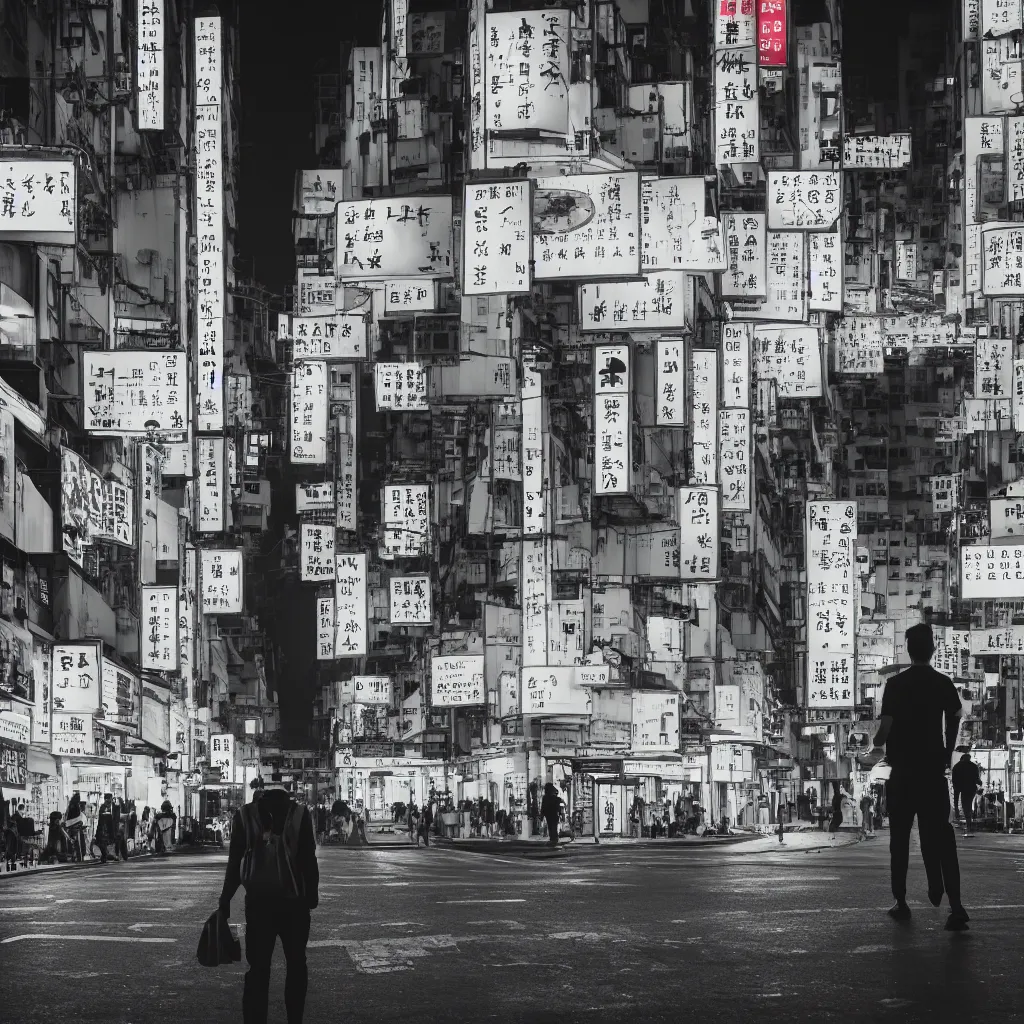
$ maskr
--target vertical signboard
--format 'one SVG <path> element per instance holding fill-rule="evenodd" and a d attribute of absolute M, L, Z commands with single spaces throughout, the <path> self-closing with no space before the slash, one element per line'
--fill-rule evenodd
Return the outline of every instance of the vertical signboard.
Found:
<path fill-rule="evenodd" d="M 484 67 L 485 0 L 471 0 L 469 7 L 468 41 L 469 55 L 469 128 L 468 139 L 471 171 L 480 171 L 486 167 L 486 158 L 484 118 L 485 94 Z"/>
<path fill-rule="evenodd" d="M 692 582 L 711 582 L 717 580 L 720 574 L 720 493 L 716 486 L 687 486 L 679 489 L 680 553 L 680 580 Z"/>
<path fill-rule="evenodd" d="M 305 361 L 294 365 L 291 385 L 291 462 L 297 463 L 324 465 L 327 461 L 328 378 L 327 363 L 320 361 Z"/>
<path fill-rule="evenodd" d="M 221 20 L 218 16 L 195 19 L 194 54 L 195 84 L 195 219 L 197 238 L 197 259 L 196 298 L 197 320 L 194 359 L 197 374 L 196 411 L 198 432 L 218 433 L 224 429 L 224 290 L 225 286 L 223 169 Z"/>
<path fill-rule="evenodd" d="M 788 62 L 787 13 L 787 0 L 756 0 L 757 5 L 758 49 L 759 62 L 762 67 L 786 67 Z"/>
<path fill-rule="evenodd" d="M 756 45 L 756 27 L 755 0 L 715 0 L 714 6 L 715 22 L 715 49 L 739 48 L 750 47 Z"/>
<path fill-rule="evenodd" d="M 683 341 L 664 340 L 656 342 L 656 423 L 660 426 L 684 426 L 686 422 L 686 389 L 685 358 L 686 346 Z"/>
<path fill-rule="evenodd" d="M 727 408 L 749 408 L 750 401 L 751 324 L 733 322 L 722 324 L 722 405 Z"/>
<path fill-rule="evenodd" d="M 600 346 L 594 349 L 595 437 L 595 456 L 594 493 L 598 495 L 628 494 L 630 489 L 631 443 L 630 353 L 628 345 Z"/>
<path fill-rule="evenodd" d="M 721 293 L 723 298 L 753 299 L 766 297 L 766 215 L 762 213 L 737 212 L 722 214 L 722 221 L 725 238 L 727 269 L 721 276 Z"/>
<path fill-rule="evenodd" d="M 357 528 L 358 507 L 357 502 L 357 459 L 358 443 L 357 402 L 354 398 L 342 404 L 342 413 L 337 417 L 335 435 L 336 439 L 337 461 L 335 496 L 335 524 L 337 528 L 353 531 Z"/>
<path fill-rule="evenodd" d="M 200 553 L 200 581 L 202 593 L 202 614 L 242 614 L 244 605 L 243 576 L 243 552 L 241 548 L 226 549 L 202 549 Z"/>
<path fill-rule="evenodd" d="M 335 601 L 333 596 L 319 596 L 317 600 L 317 661 L 334 660 L 335 626 Z"/>
<path fill-rule="evenodd" d="M 757 74 L 758 70 L 758 50 L 752 47 L 748 49 L 725 49 L 715 52 L 715 139 L 716 163 L 719 167 L 737 164 L 750 164 L 759 162 L 759 108 Z"/>
<path fill-rule="evenodd" d="M 325 524 L 303 522 L 300 531 L 300 580 L 305 581 L 321 582 L 334 580 L 335 564 L 335 527 Z"/>
<path fill-rule="evenodd" d="M 714 484 L 718 482 L 718 351 L 709 349 L 696 349 L 691 352 L 691 406 L 693 418 L 692 431 L 692 477 L 698 484 Z"/>
<path fill-rule="evenodd" d="M 821 708 L 851 707 L 854 703 L 855 654 L 856 650 L 856 612 L 854 594 L 854 551 L 857 535 L 857 504 L 849 501 L 808 501 L 806 507 L 805 541 L 807 588 L 807 706 Z"/>
<path fill-rule="evenodd" d="M 100 709 L 101 701 L 100 642 L 90 642 L 54 644 L 52 662 L 52 702 L 54 712 L 71 712 L 92 714 Z"/>
<path fill-rule="evenodd" d="M 395 624 L 429 625 L 432 623 L 431 590 L 431 581 L 429 575 L 418 575 L 414 576 L 395 576 L 389 580 L 390 606 L 390 623 Z"/>
<path fill-rule="evenodd" d="M 190 707 L 194 705 L 196 615 L 197 573 L 197 552 L 194 547 L 186 546 L 179 567 L 178 602 L 179 669 L 185 703 Z"/>
<path fill-rule="evenodd" d="M 32 717 L 32 743 L 48 748 L 50 743 L 50 723 L 52 704 L 52 649 L 49 644 L 33 637 L 32 669 L 33 673 L 33 695 L 34 703 Z"/>
<path fill-rule="evenodd" d="M 531 283 L 530 271 L 532 227 L 530 180 L 466 184 L 464 198 L 462 284 L 462 295 L 522 294 L 530 292 Z"/>
<path fill-rule="evenodd" d="M 137 123 L 140 131 L 162 131 L 164 127 L 164 0 L 139 0 L 138 7 L 136 87 L 137 93 Z"/>
<path fill-rule="evenodd" d="M 544 465 L 543 404 L 541 373 L 531 365 L 524 364 L 521 392 L 522 442 L 523 513 L 523 529 L 525 537 L 544 533 L 545 517 L 544 487 L 545 483 Z"/>
<path fill-rule="evenodd" d="M 142 586 L 142 611 L 140 637 L 141 655 L 141 664 L 144 669 L 173 672 L 177 670 L 180 651 L 178 640 L 179 614 L 177 586 Z"/>
<path fill-rule="evenodd" d="M 226 439 L 222 437 L 198 437 L 197 442 L 198 518 L 198 532 L 203 533 L 217 533 L 225 530 L 225 515 L 227 490 L 226 467 Z"/>
<path fill-rule="evenodd" d="M 745 408 L 731 408 L 719 410 L 719 455 L 722 492 L 722 510 L 729 512 L 751 512 L 751 479 L 752 447 L 750 410 Z"/>
<path fill-rule="evenodd" d="M 417 557 L 430 553 L 430 489 L 428 484 L 387 484 L 383 490 L 383 540 L 380 551 L 380 558 L 387 559 Z"/>
<path fill-rule="evenodd" d="M 808 257 L 809 275 L 808 305 L 811 310 L 842 313 L 843 309 L 843 289 L 844 253 L 840 231 L 828 232 L 814 232 L 809 235 Z"/>
<path fill-rule="evenodd" d="M 359 657 L 366 656 L 368 649 L 367 600 L 367 555 L 354 553 L 336 553 L 335 595 L 335 644 L 334 656 L 338 658 Z"/>

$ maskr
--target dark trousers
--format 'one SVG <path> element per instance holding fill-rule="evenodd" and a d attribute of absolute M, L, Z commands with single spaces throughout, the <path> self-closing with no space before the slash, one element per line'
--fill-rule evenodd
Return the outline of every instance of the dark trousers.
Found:
<path fill-rule="evenodd" d="M 558 826 L 559 820 L 557 815 L 550 815 L 546 817 L 546 821 L 548 829 L 548 838 L 550 843 L 554 844 L 558 844 Z"/>
<path fill-rule="evenodd" d="M 916 815 L 919 830 L 922 856 L 926 872 L 929 892 L 946 892 L 951 907 L 960 906 L 960 877 L 954 829 L 949 822 L 950 806 L 948 786 L 944 775 L 938 772 L 924 773 L 893 770 L 886 784 L 886 793 L 890 832 L 891 879 L 892 893 L 897 900 L 905 900 L 909 855 L 910 832 Z"/>
<path fill-rule="evenodd" d="M 973 827 L 973 812 L 974 790 L 972 786 L 970 791 L 954 788 L 954 807 L 957 813 L 962 806 L 965 821 L 965 827 L 968 832 L 972 831 Z"/>
<path fill-rule="evenodd" d="M 270 970 L 276 939 L 280 936 L 286 962 L 285 1003 L 288 1024 L 301 1024 L 308 983 L 306 951 L 310 930 L 310 910 L 300 901 L 258 901 L 245 898 L 246 929 L 245 952 L 249 968 L 245 976 L 243 999 L 243 1024 L 266 1024 L 268 1017 Z"/>

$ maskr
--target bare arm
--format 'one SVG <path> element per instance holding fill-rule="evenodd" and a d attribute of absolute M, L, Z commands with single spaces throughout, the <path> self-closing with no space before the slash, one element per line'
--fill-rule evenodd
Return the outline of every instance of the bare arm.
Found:
<path fill-rule="evenodd" d="M 947 760 L 951 760 L 954 750 L 959 731 L 962 712 L 951 713 L 947 711 L 944 716 L 945 730 L 945 743 Z"/>
<path fill-rule="evenodd" d="M 888 715 L 883 715 L 880 720 L 880 725 L 875 735 L 873 742 L 874 748 L 880 748 L 884 746 L 891 731 L 893 723 L 893 717 Z"/>

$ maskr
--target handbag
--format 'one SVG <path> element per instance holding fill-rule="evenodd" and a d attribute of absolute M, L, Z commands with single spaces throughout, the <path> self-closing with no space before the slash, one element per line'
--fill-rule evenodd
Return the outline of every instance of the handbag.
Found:
<path fill-rule="evenodd" d="M 240 943 L 231 930 L 226 916 L 219 908 L 207 920 L 202 930 L 197 949 L 197 958 L 202 966 L 213 967 L 240 961 L 242 956 Z"/>

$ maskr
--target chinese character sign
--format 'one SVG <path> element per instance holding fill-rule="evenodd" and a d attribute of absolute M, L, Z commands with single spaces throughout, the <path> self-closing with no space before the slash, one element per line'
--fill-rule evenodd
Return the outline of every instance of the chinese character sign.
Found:
<path fill-rule="evenodd" d="M 210 437 L 200 437 L 196 439 L 197 453 L 198 501 L 199 508 L 198 529 L 200 533 L 220 532 L 224 529 L 225 513 L 227 498 L 227 473 L 226 444 L 224 438 Z"/>
<path fill-rule="evenodd" d="M 188 372 L 185 354 L 176 352 L 94 351 L 84 352 L 84 427 L 92 434 L 146 435 L 152 433 L 184 434 L 187 430 Z"/>
<path fill-rule="evenodd" d="M 690 400 L 692 415 L 692 479 L 699 484 L 714 484 L 718 482 L 718 411 L 719 407 L 718 384 L 718 352 L 710 349 L 693 349 L 691 353 Z"/>
<path fill-rule="evenodd" d="M 311 359 L 337 361 L 366 358 L 367 352 L 367 323 L 362 313 L 340 313 L 326 317 L 292 317 L 291 334 L 293 341 L 293 357 L 295 361 Z"/>
<path fill-rule="evenodd" d="M 754 164 L 760 161 L 759 142 L 758 50 L 752 47 L 748 49 L 722 49 L 715 52 L 715 137 L 716 163 L 719 167 L 738 164 Z"/>
<path fill-rule="evenodd" d="M 203 614 L 242 614 L 244 605 L 242 549 L 204 549 L 200 551 L 200 577 Z"/>
<path fill-rule="evenodd" d="M 531 255 L 532 217 L 530 181 L 523 180 L 488 184 L 467 184 L 464 192 L 462 282 L 462 295 L 520 294 L 529 293 L 531 285 L 530 267 Z"/>
<path fill-rule="evenodd" d="M 300 205 L 302 213 L 307 216 L 316 216 L 333 215 L 338 202 L 343 199 L 346 168 L 330 169 L 302 170 L 300 174 Z"/>
<path fill-rule="evenodd" d="M 312 316 L 316 317 L 333 316 L 337 310 L 337 283 L 333 276 L 319 274 L 317 268 L 297 268 L 298 307 L 294 312 L 298 316 Z M 291 337 L 290 333 L 283 336 Z"/>
<path fill-rule="evenodd" d="M 102 681 L 103 720 L 105 724 L 119 725 L 129 729 L 133 734 L 138 735 L 141 727 L 141 685 L 140 678 L 107 658 L 102 658 Z"/>
<path fill-rule="evenodd" d="M 527 362 L 524 366 L 521 390 L 523 511 L 523 530 L 525 536 L 542 534 L 545 528 L 544 473 L 545 452 L 544 447 L 542 381 L 540 372 Z"/>
<path fill-rule="evenodd" d="M 955 511 L 959 506 L 960 477 L 958 473 L 951 475 L 934 476 L 929 479 L 932 497 L 932 507 L 933 513 L 938 514 Z"/>
<path fill-rule="evenodd" d="M 327 511 L 335 509 L 334 484 L 330 481 L 313 483 L 296 483 L 296 512 Z"/>
<path fill-rule="evenodd" d="M 318 582 L 333 580 L 335 571 L 335 527 L 317 523 L 302 523 L 300 533 L 300 580 Z"/>
<path fill-rule="evenodd" d="M 393 576 L 389 582 L 390 604 L 390 624 L 430 625 L 432 621 L 431 594 L 431 584 L 429 575 L 416 575 L 414 576 Z"/>
<path fill-rule="evenodd" d="M 399 412 L 414 411 L 424 411 L 428 409 L 426 390 L 426 372 L 419 362 L 403 362 L 401 363 L 374 363 L 374 379 L 376 408 L 378 412 L 389 411 Z"/>
<path fill-rule="evenodd" d="M 715 26 L 715 49 L 749 48 L 756 45 L 756 33 L 757 29 L 755 3 L 761 0 L 714 0 Z"/>
<path fill-rule="evenodd" d="M 77 205 L 75 164 L 73 160 L 19 160 L 0 162 L 0 238 L 11 235 L 28 240 L 47 241 L 57 235 L 69 235 L 74 237 L 77 229 Z"/>
<path fill-rule="evenodd" d="M 335 600 L 335 658 L 364 657 L 368 651 L 367 602 L 367 554 L 336 553 Z"/>
<path fill-rule="evenodd" d="M 528 665 L 542 665 L 547 663 L 548 594 L 550 582 L 548 551 L 549 540 L 543 538 L 525 538 L 522 543 L 521 553 L 522 595 L 522 663 Z"/>
<path fill-rule="evenodd" d="M 779 398 L 821 397 L 822 387 L 820 332 L 817 328 L 793 327 L 781 327 L 773 325 L 759 326 L 754 328 L 754 365 L 756 377 L 761 380 L 771 379 L 777 381 Z"/>
<path fill-rule="evenodd" d="M 695 582 L 709 582 L 717 580 L 720 574 L 720 494 L 717 486 L 689 486 L 679 488 L 680 554 L 680 580 Z"/>
<path fill-rule="evenodd" d="M 572 666 L 560 666 L 542 665 L 534 667 L 523 667 L 521 671 L 521 689 L 522 713 L 528 715 L 591 715 L 593 708 L 591 692 L 577 683 L 577 669 Z"/>
<path fill-rule="evenodd" d="M 469 5 L 468 32 L 469 67 L 467 88 L 469 93 L 469 121 L 468 144 L 471 171 L 482 171 L 486 165 L 485 128 L 484 110 L 486 93 L 484 48 L 485 42 L 485 0 L 473 0 Z"/>
<path fill-rule="evenodd" d="M 854 558 L 857 534 L 857 508 L 855 502 L 837 501 L 808 501 L 806 505 L 807 645 L 807 707 L 846 707 L 854 705 L 854 665 L 856 646 L 856 613 L 854 589 Z"/>
<path fill-rule="evenodd" d="M 633 692 L 631 696 L 632 750 L 665 751 L 675 751 L 679 749 L 679 694 Z"/>
<path fill-rule="evenodd" d="M 484 681 L 484 655 L 458 655 L 456 656 L 435 656 L 431 658 L 431 704 L 436 707 L 474 705 L 487 703 Z"/>
<path fill-rule="evenodd" d="M 724 271 L 728 267 L 723 225 L 717 218 L 707 214 L 708 203 L 707 186 L 703 176 L 645 178 L 641 183 L 642 268 L 645 273 L 670 270 L 701 271 Z"/>
<path fill-rule="evenodd" d="M 171 672 L 178 670 L 179 648 L 178 637 L 179 615 L 177 586 L 142 586 L 142 611 L 140 625 L 141 663 L 143 668 Z"/>
<path fill-rule="evenodd" d="M 96 642 L 54 644 L 52 659 L 52 683 L 54 711 L 92 714 L 98 711 L 101 705 L 100 643 Z"/>
<path fill-rule="evenodd" d="M 752 455 L 750 410 L 745 408 L 719 410 L 719 432 L 718 445 L 722 491 L 722 510 L 728 512 L 751 511 L 751 461 Z"/>
<path fill-rule="evenodd" d="M 567 10 L 525 10 L 488 14 L 485 23 L 486 44 L 485 53 L 485 128 L 492 132 L 542 131 L 562 135 L 567 134 L 569 121 L 570 16 Z"/>
<path fill-rule="evenodd" d="M 656 342 L 656 423 L 660 426 L 684 426 L 686 422 L 686 344 L 681 341 L 664 340 Z"/>
<path fill-rule="evenodd" d="M 93 736 L 93 714 L 59 711 L 55 709 L 52 716 L 51 727 L 51 753 L 58 756 L 72 756 L 79 755 L 92 756 L 95 752 Z"/>
<path fill-rule="evenodd" d="M 989 501 L 989 530 L 991 539 L 1016 538 L 1024 539 L 1024 498 L 994 498 Z"/>
<path fill-rule="evenodd" d="M 786 67 L 788 62 L 787 11 L 787 0 L 756 0 L 758 6 L 757 13 L 758 46 L 759 62 L 762 67 Z"/>
<path fill-rule="evenodd" d="M 139 0 L 137 38 L 137 119 L 139 131 L 162 131 L 164 127 L 164 105 L 163 90 L 164 68 L 164 0 Z"/>
<path fill-rule="evenodd" d="M 986 337 L 978 337 L 975 344 L 975 373 L 974 398 L 992 400 L 1010 398 L 1013 393 L 1013 342 L 1010 338 Z"/>
<path fill-rule="evenodd" d="M 337 237 L 336 272 L 341 281 L 385 281 L 392 278 L 451 277 L 453 273 L 453 201 L 450 195 L 405 195 L 393 198 L 340 202 L 337 207 Z"/>
<path fill-rule="evenodd" d="M 981 16 L 980 39 L 1003 37 L 1024 30 L 1024 20 L 1022 20 L 1022 5 L 1021 0 L 984 0 L 981 4 Z"/>
<path fill-rule="evenodd" d="M 394 280 L 386 282 L 384 288 L 385 314 L 392 315 L 404 313 L 431 312 L 436 309 L 436 282 L 426 279 L 410 279 L 408 280 Z"/>
<path fill-rule="evenodd" d="M 534 274 L 537 280 L 573 278 L 591 279 L 637 277 L 640 271 L 640 180 L 637 172 L 615 172 L 604 174 L 578 174 L 537 178 L 534 196 L 533 230 Z"/>
<path fill-rule="evenodd" d="M 367 676 L 357 675 L 352 678 L 354 703 L 371 706 L 391 706 L 394 694 L 394 687 L 391 678 L 387 676 Z"/>
<path fill-rule="evenodd" d="M 333 596 L 317 597 L 317 661 L 334 660 L 335 624 L 334 600 Z"/>
<path fill-rule="evenodd" d="M 336 485 L 335 526 L 340 529 L 355 530 L 357 526 L 357 455 L 358 443 L 357 410 L 355 401 L 340 403 L 341 412 L 338 416 L 335 434 L 337 462 L 336 475 Z"/>
<path fill-rule="evenodd" d="M 1007 198 L 1010 203 L 1024 201 L 1024 116 L 1009 116 L 1007 120 L 1006 134 L 1007 138 L 1007 166 L 1006 170 L 1007 184 Z"/>
<path fill-rule="evenodd" d="M 875 317 L 857 316 L 847 316 L 836 322 L 834 331 L 836 373 L 874 376 L 882 374 L 884 367 L 884 342 L 881 319 Z"/>
<path fill-rule="evenodd" d="M 766 214 L 741 212 L 743 213 L 724 213 L 722 217 L 727 263 L 727 268 L 721 276 L 722 298 L 765 298 L 766 292 Z"/>
<path fill-rule="evenodd" d="M 430 485 L 388 484 L 383 489 L 382 501 L 383 509 L 383 535 L 380 557 L 386 559 L 416 557 L 430 553 Z"/>
<path fill-rule="evenodd" d="M 767 189 L 768 228 L 777 231 L 788 230 L 829 231 L 836 222 L 842 210 L 843 190 L 839 172 L 831 171 L 810 170 L 806 171 L 769 171 Z"/>
<path fill-rule="evenodd" d="M 991 628 L 971 630 L 969 636 L 970 654 L 974 656 L 984 656 L 993 654 L 1014 656 L 1019 657 L 1024 655 L 1024 625 L 1011 625 L 1000 628 Z"/>
<path fill-rule="evenodd" d="M 999 600 L 1024 598 L 1024 546 L 1008 544 L 963 544 L 960 548 L 961 571 L 960 576 L 960 600 L 994 599 Z"/>
<path fill-rule="evenodd" d="M 848 170 L 871 169 L 897 169 L 907 167 L 911 164 L 911 133 L 884 136 L 872 135 L 847 135 L 844 139 L 844 168 Z"/>
<path fill-rule="evenodd" d="M 808 253 L 809 275 L 808 304 L 811 310 L 842 313 L 843 309 L 843 290 L 844 256 L 841 233 L 835 232 L 811 232 L 808 238 Z"/>
<path fill-rule="evenodd" d="M 233 781 L 235 744 L 235 737 L 231 734 L 219 734 L 210 736 L 209 747 L 209 762 L 211 768 L 220 768 L 222 781 Z"/>
<path fill-rule="evenodd" d="M 722 324 L 722 405 L 727 408 L 749 408 L 750 401 L 751 325 L 735 322 Z"/>
<path fill-rule="evenodd" d="M 294 364 L 291 383 L 291 459 L 292 463 L 323 464 L 327 463 L 328 372 L 326 361 L 308 361 Z"/>
<path fill-rule="evenodd" d="M 637 332 L 682 329 L 692 320 L 691 302 L 688 290 L 693 285 L 682 271 L 648 273 L 641 281 L 629 282 L 588 283 L 580 285 L 580 331 Z"/>
<path fill-rule="evenodd" d="M 631 462 L 631 430 L 630 353 L 628 345 L 601 346 L 594 349 L 595 435 L 595 468 L 594 493 L 598 495 L 629 493 Z"/>
<path fill-rule="evenodd" d="M 807 320 L 807 277 L 804 232 L 777 232 L 769 230 L 767 234 L 767 298 L 758 311 L 758 318 L 793 322 Z"/>

